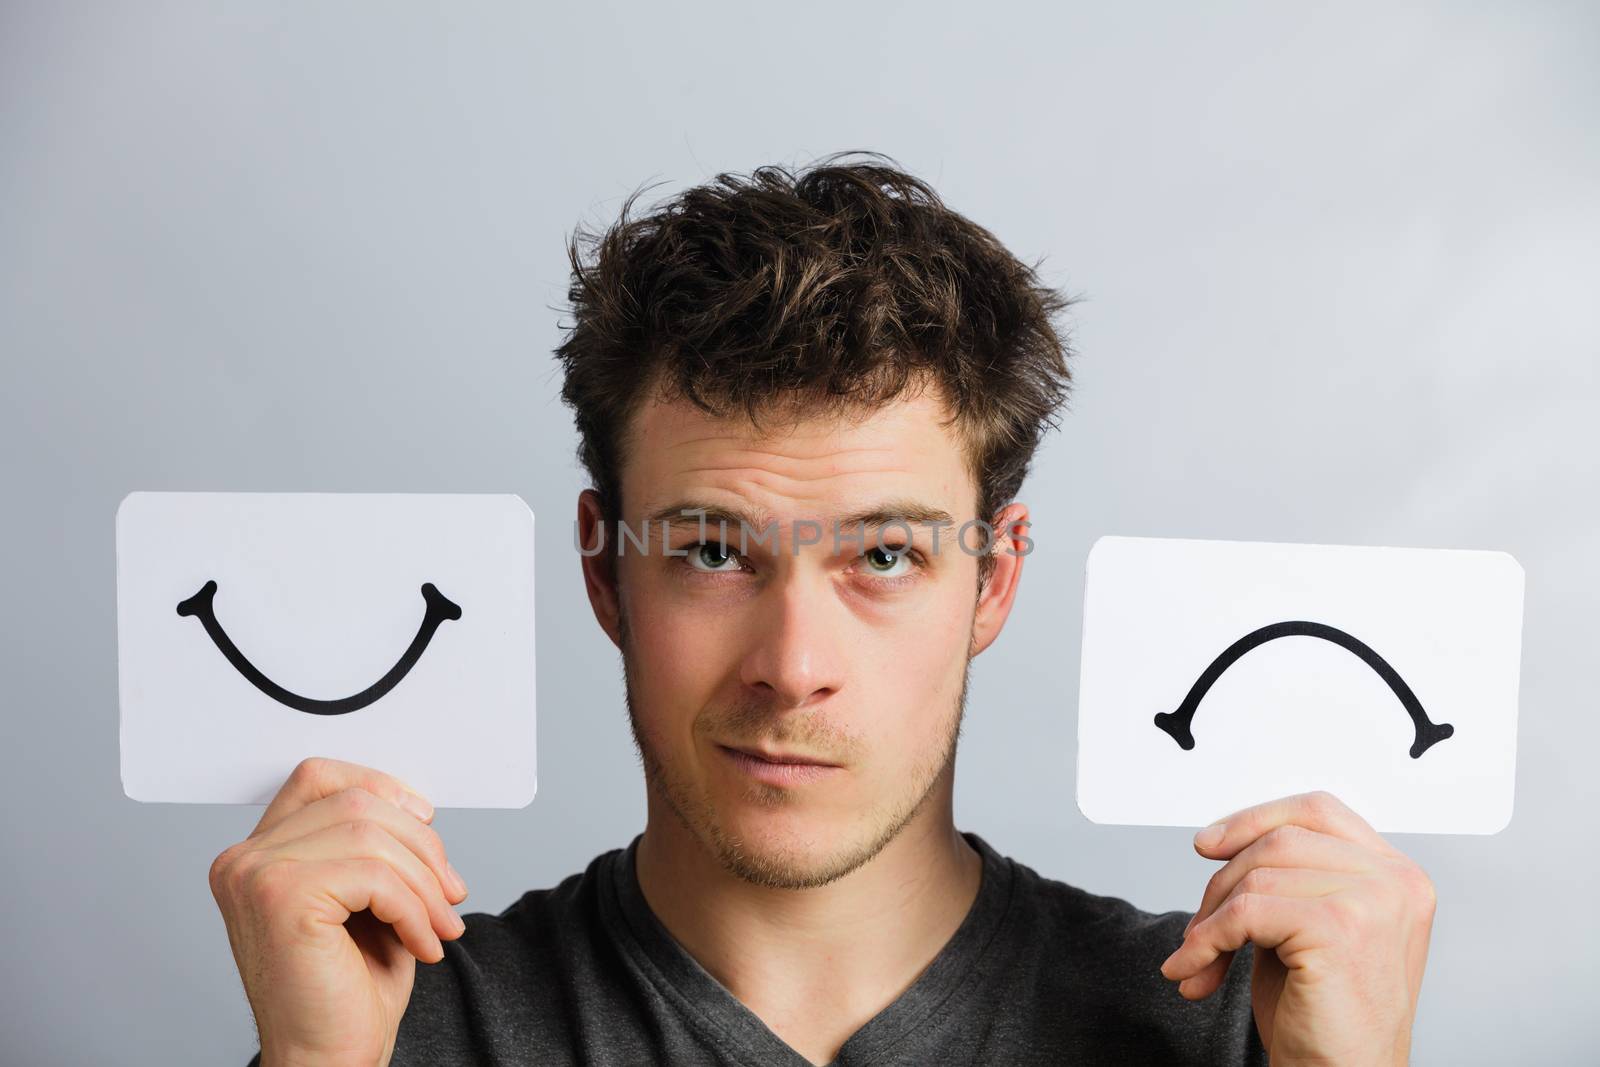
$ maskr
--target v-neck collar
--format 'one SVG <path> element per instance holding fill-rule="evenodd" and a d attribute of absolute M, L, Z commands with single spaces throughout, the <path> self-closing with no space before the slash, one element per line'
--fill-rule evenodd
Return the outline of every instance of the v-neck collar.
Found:
<path fill-rule="evenodd" d="M 652 912 L 638 885 L 635 860 L 640 834 L 615 856 L 608 891 L 601 894 L 603 917 L 619 943 L 665 997 L 730 1054 L 762 1067 L 812 1067 L 810 1061 L 780 1038 L 682 947 Z M 925 1034 L 927 1021 L 937 1012 L 946 1018 L 955 1005 L 948 1002 L 967 995 L 986 968 L 977 966 L 1009 914 L 1015 877 L 1012 861 L 1000 855 L 975 832 L 963 832 L 963 836 L 983 859 L 979 891 L 963 922 L 910 987 L 849 1037 L 828 1067 L 842 1067 L 883 1062 L 910 1033 Z"/>

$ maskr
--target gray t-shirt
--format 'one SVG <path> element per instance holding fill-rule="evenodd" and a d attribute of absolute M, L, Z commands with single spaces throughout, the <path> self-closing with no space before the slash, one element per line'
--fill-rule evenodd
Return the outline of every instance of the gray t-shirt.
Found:
<path fill-rule="evenodd" d="M 907 990 L 853 1034 L 840 1049 L 833 1066 L 959 1064 L 1268 1064 L 1250 1004 L 1251 945 L 1236 954 L 1223 987 L 1205 1001 L 1187 1002 L 1158 968 L 1180 941 L 1189 912 L 1147 913 L 1120 899 L 1089 894 L 997 853 L 975 832 L 963 834 L 984 860 L 977 899 L 953 936 Z M 530 891 L 499 915 L 468 914 L 463 936 L 445 944 L 445 960 L 417 966 L 416 986 L 398 1032 L 393 1067 L 456 1065 L 673 1064 L 808 1066 L 809 1061 L 781 1040 L 682 948 L 648 908 L 633 871 L 637 836 L 627 847 L 606 852 L 553 889 Z"/>

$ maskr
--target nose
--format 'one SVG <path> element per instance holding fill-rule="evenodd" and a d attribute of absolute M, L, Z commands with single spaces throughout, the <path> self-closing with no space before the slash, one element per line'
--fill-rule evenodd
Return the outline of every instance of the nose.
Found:
<path fill-rule="evenodd" d="M 761 594 L 760 610 L 752 617 L 754 628 L 741 663 L 740 678 L 747 687 L 761 692 L 776 710 L 804 708 L 822 701 L 842 688 L 844 667 L 843 644 L 847 636 L 841 609 L 824 576 L 807 576 L 792 572 L 783 580 L 772 583 Z"/>

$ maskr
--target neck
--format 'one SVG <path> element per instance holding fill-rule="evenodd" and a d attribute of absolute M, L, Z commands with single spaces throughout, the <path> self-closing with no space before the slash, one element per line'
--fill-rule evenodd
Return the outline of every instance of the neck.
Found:
<path fill-rule="evenodd" d="M 638 880 L 647 904 L 670 933 L 704 968 L 783 1039 L 816 1062 L 829 1062 L 843 1040 L 908 989 L 955 932 L 976 900 L 983 860 L 953 826 L 952 804 L 953 760 L 909 823 L 872 860 L 828 885 L 795 891 L 754 885 L 730 873 L 650 788 L 647 826 L 635 852 Z"/>

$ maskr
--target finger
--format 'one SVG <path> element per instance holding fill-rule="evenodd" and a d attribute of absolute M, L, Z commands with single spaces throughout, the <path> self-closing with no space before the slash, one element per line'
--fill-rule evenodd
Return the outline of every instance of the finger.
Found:
<path fill-rule="evenodd" d="M 374 917 L 391 926 L 409 952 L 422 962 L 437 963 L 444 958 L 442 943 L 433 930 L 425 905 L 386 862 L 369 859 L 345 859 L 309 863 L 301 875 L 314 881 L 328 907 L 328 920 L 341 925 L 353 914 L 369 908 Z"/>
<path fill-rule="evenodd" d="M 1194 1000 L 1203 999 L 1216 991 L 1226 979 L 1227 972 L 1236 954 L 1233 949 L 1221 953 L 1210 963 L 1195 974 L 1181 980 L 1178 985 L 1178 992 L 1187 999 Z"/>
<path fill-rule="evenodd" d="M 414 959 L 394 928 L 380 920 L 369 909 L 353 914 L 344 927 L 365 954 L 369 954 L 378 961 L 383 971 L 394 971 Z"/>
<path fill-rule="evenodd" d="M 423 822 L 431 822 L 434 807 L 403 780 L 363 765 L 322 757 L 312 757 L 303 760 L 296 766 L 267 808 L 251 836 L 269 828 L 299 809 L 350 787 L 360 787 L 410 812 Z"/>
<path fill-rule="evenodd" d="M 1311 947 L 1317 931 L 1317 909 L 1324 905 L 1317 899 L 1282 897 L 1251 893 L 1240 893 L 1227 900 L 1210 917 L 1195 924 L 1183 942 L 1161 966 L 1161 973 L 1171 980 L 1181 980 L 1197 974 L 1224 952 L 1238 950 L 1248 940 L 1261 948 L 1286 948 L 1277 954 L 1287 966 L 1294 952 Z"/>
<path fill-rule="evenodd" d="M 451 903 L 460 903 L 467 896 L 467 886 L 449 862 L 442 839 L 435 830 L 393 804 L 361 787 L 351 787 L 314 802 L 290 814 L 254 839 L 264 846 L 275 846 L 341 823 L 370 820 L 380 825 L 426 864 Z"/>
<path fill-rule="evenodd" d="M 428 912 L 432 929 L 442 938 L 452 939 L 464 932 L 464 923 L 451 907 L 433 873 L 420 859 L 379 824 L 368 819 L 335 824 L 272 849 L 271 856 L 303 862 L 349 859 L 370 859 L 385 863 L 399 875 L 413 894 L 422 900 Z"/>
<path fill-rule="evenodd" d="M 1235 881 L 1225 898 L 1192 917 L 1184 932 L 1186 936 L 1195 925 L 1227 899 L 1240 893 L 1259 893 L 1289 897 L 1315 898 L 1346 890 L 1352 887 L 1356 877 L 1339 871 L 1304 868 L 1257 866 Z M 1189 999 L 1202 999 L 1214 992 L 1225 980 L 1235 952 L 1230 950 L 1222 953 L 1213 961 L 1180 983 L 1179 992 Z"/>
<path fill-rule="evenodd" d="M 1202 920 L 1213 912 L 1251 872 L 1263 868 L 1298 868 L 1355 873 L 1370 873 L 1386 862 L 1367 849 L 1343 839 L 1291 824 L 1275 828 L 1247 846 L 1212 874 L 1207 885 L 1194 921 Z M 1257 880 L 1274 876 L 1258 875 Z"/>
<path fill-rule="evenodd" d="M 1401 855 L 1363 819 L 1329 792 L 1317 791 L 1278 799 L 1230 814 L 1198 832 L 1195 837 L 1195 848 L 1209 858 L 1226 859 L 1268 832 L 1280 826 L 1295 825 L 1340 838 L 1387 855 Z"/>

